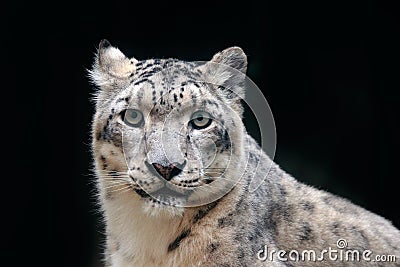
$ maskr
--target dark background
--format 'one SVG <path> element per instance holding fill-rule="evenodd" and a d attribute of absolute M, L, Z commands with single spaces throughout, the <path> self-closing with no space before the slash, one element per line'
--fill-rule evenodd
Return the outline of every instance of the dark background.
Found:
<path fill-rule="evenodd" d="M 398 103 L 400 54 L 398 6 L 382 1 L 264 1 L 262 5 L 249 2 L 188 2 L 174 6 L 170 1 L 141 3 L 85 2 L 64 4 L 56 1 L 45 3 L 15 1 L 3 6 L 1 44 L 3 121 L 3 155 L 8 159 L 3 166 L 1 202 L 2 208 L 2 262 L 10 262 L 9 267 L 36 264 L 43 266 L 99 266 L 102 236 L 101 219 L 96 207 L 91 173 L 90 136 L 90 123 L 94 105 L 88 101 L 93 90 L 88 81 L 86 69 L 90 68 L 97 45 L 102 38 L 106 38 L 126 54 L 141 59 L 152 57 L 175 57 L 187 60 L 208 60 L 216 52 L 233 45 L 241 46 L 248 55 L 249 64 L 248 75 L 263 91 L 270 105 L 275 118 L 278 140 L 275 160 L 286 170 L 300 180 L 350 199 L 354 202 L 387 218 L 400 228 L 398 173 L 399 115 Z"/>

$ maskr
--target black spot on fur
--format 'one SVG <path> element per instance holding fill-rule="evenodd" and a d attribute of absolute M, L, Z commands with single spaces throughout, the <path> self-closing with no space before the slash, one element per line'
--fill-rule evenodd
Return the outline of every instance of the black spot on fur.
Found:
<path fill-rule="evenodd" d="M 227 149 L 231 147 L 231 144 L 229 136 L 228 131 L 226 131 L 224 132 L 223 141 L 224 149 Z"/>
<path fill-rule="evenodd" d="M 187 229 L 183 231 L 173 242 L 169 244 L 168 248 L 168 252 L 170 252 L 174 250 L 179 247 L 180 244 L 182 240 L 189 236 L 191 231 L 190 229 Z"/>
<path fill-rule="evenodd" d="M 215 142 L 216 146 L 220 148 L 220 152 L 222 153 L 223 152 L 231 147 L 231 144 L 229 136 L 228 131 L 220 129 L 217 129 L 215 133 L 218 138 L 219 139 Z"/>
<path fill-rule="evenodd" d="M 102 168 L 103 170 L 107 169 L 108 165 L 106 161 L 106 159 L 102 154 L 100 158 L 100 159 L 102 163 Z"/>
<path fill-rule="evenodd" d="M 195 94 L 191 94 L 192 103 L 195 104 L 197 103 L 197 96 Z"/>
<path fill-rule="evenodd" d="M 254 227 L 254 231 L 250 232 L 247 237 L 248 241 L 250 241 L 257 240 L 258 238 L 263 236 L 263 234 L 261 230 L 261 229 L 265 229 L 265 225 L 262 224 L 264 224 L 263 222 L 259 222 L 259 224 L 257 224 L 257 227 Z"/>
<path fill-rule="evenodd" d="M 281 196 L 285 197 L 287 194 L 286 189 L 282 186 L 284 185 L 279 184 L 278 187 L 279 187 L 279 191 L 281 195 Z"/>
<path fill-rule="evenodd" d="M 177 102 L 177 98 L 178 99 L 176 94 L 174 92 L 173 98 L 174 96 L 174 102 Z"/>
<path fill-rule="evenodd" d="M 237 256 L 240 263 L 241 261 L 241 266 L 245 266 L 247 264 L 244 261 L 245 257 L 245 253 L 242 247 L 240 247 L 238 248 L 238 252 Z"/>
<path fill-rule="evenodd" d="M 207 215 L 212 209 L 216 207 L 219 202 L 218 200 L 216 201 L 211 203 L 204 208 L 200 208 L 199 210 L 194 217 L 193 222 L 196 223 L 201 219 Z"/>
<path fill-rule="evenodd" d="M 331 226 L 332 232 L 334 232 L 336 235 L 338 228 L 339 230 L 340 223 L 338 222 L 334 222 Z"/>
<path fill-rule="evenodd" d="M 208 247 L 209 254 L 210 253 L 212 253 L 216 251 L 216 250 L 219 246 L 219 244 L 217 243 L 211 243 Z"/>
<path fill-rule="evenodd" d="M 234 221 L 232 217 L 235 215 L 233 213 L 229 213 L 226 217 L 219 218 L 218 221 L 218 226 L 219 228 L 223 228 L 229 226 L 234 226 Z"/>
<path fill-rule="evenodd" d="M 312 212 L 313 211 L 315 207 L 314 204 L 308 201 L 304 201 L 306 202 L 301 203 L 301 205 L 304 210 Z"/>
<path fill-rule="evenodd" d="M 121 97 L 123 98 L 118 98 L 116 101 L 116 103 L 121 103 L 119 102 L 125 101 L 125 98 Z"/>
<path fill-rule="evenodd" d="M 292 215 L 294 211 L 293 206 L 291 205 L 289 205 L 285 202 L 278 202 L 271 206 L 271 212 L 277 216 L 279 218 L 285 221 L 292 221 Z"/>
<path fill-rule="evenodd" d="M 149 80 L 147 79 L 141 79 L 137 81 L 134 83 L 134 85 L 138 85 L 144 82 L 147 82 Z"/>
<path fill-rule="evenodd" d="M 273 234 L 275 234 L 276 236 L 277 228 L 277 223 L 273 217 L 274 216 L 265 216 L 264 225 L 265 225 L 265 229 L 266 229 Z"/>
<path fill-rule="evenodd" d="M 144 191 L 145 190 L 140 189 L 135 189 L 135 192 L 143 198 L 151 197 Z"/>
<path fill-rule="evenodd" d="M 305 222 L 304 222 L 301 229 L 299 236 L 299 240 L 303 241 L 308 240 L 310 240 L 312 236 L 312 230 L 309 223 Z"/>
<path fill-rule="evenodd" d="M 149 63 L 143 68 L 146 69 L 151 67 L 155 64 L 152 63 Z"/>
<path fill-rule="evenodd" d="M 253 152 L 249 152 L 249 160 L 252 162 L 257 163 L 259 160 L 259 155 L 254 154 Z"/>

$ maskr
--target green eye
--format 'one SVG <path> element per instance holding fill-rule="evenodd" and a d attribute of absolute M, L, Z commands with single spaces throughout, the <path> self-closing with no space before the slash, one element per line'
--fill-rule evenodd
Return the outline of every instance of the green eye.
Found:
<path fill-rule="evenodd" d="M 191 119 L 189 123 L 194 129 L 202 129 L 206 128 L 211 124 L 212 120 L 212 116 L 208 112 L 202 111 L 196 111 L 191 117 Z"/>
<path fill-rule="evenodd" d="M 138 110 L 134 109 L 128 109 L 126 110 L 125 110 L 123 114 L 122 113 L 124 123 L 132 127 L 141 127 L 144 121 L 142 112 Z"/>

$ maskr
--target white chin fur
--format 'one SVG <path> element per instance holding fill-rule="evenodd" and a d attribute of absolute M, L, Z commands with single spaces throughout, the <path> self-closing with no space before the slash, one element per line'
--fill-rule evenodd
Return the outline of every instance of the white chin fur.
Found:
<path fill-rule="evenodd" d="M 184 211 L 184 207 L 178 207 L 165 204 L 149 199 L 145 199 L 143 205 L 142 204 L 143 212 L 143 213 L 149 216 L 155 217 L 162 216 L 162 217 L 166 216 L 171 218 L 175 217 L 179 217 L 183 216 Z"/>

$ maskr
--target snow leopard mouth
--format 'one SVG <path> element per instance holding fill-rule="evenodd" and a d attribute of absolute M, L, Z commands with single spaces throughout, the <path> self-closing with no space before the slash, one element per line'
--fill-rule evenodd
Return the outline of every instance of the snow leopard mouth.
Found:
<path fill-rule="evenodd" d="M 164 186 L 157 190 L 152 192 L 147 192 L 142 189 L 138 189 L 140 188 L 135 189 L 135 192 L 143 198 L 154 198 L 159 199 L 172 198 L 187 199 L 187 197 L 189 197 L 192 192 L 192 190 L 185 190 L 185 194 L 172 189 L 168 188 L 166 184 Z"/>

